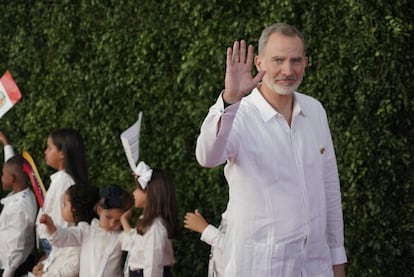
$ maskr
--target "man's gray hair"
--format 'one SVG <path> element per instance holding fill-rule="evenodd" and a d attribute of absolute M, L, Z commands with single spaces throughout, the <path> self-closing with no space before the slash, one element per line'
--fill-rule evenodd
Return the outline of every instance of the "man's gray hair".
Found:
<path fill-rule="evenodd" d="M 291 25 L 284 23 L 274 23 L 263 30 L 258 43 L 258 55 L 262 55 L 267 44 L 270 36 L 275 33 L 279 33 L 285 36 L 294 37 L 296 36 L 300 38 L 303 44 L 304 50 L 304 55 L 306 55 L 306 47 L 305 40 L 303 35 L 298 29 Z"/>

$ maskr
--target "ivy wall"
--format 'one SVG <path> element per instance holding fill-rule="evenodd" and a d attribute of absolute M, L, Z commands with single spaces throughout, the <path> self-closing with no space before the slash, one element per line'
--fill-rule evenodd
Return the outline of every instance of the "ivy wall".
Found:
<path fill-rule="evenodd" d="M 49 132 L 55 128 L 69 126 L 79 129 L 85 138 L 91 180 L 100 187 L 116 182 L 132 190 L 134 184 L 119 138 L 120 133 L 136 120 L 139 111 L 143 111 L 141 146 L 141 158 L 150 165 L 168 168 L 174 175 L 181 216 L 198 207 L 210 222 L 217 225 L 227 202 L 227 188 L 221 168 L 203 169 L 197 164 L 194 154 L 196 138 L 203 118 L 223 87 L 226 49 L 235 40 L 243 38 L 256 46 L 261 30 L 267 25 L 277 21 L 289 22 L 303 31 L 308 43 L 309 64 L 301 91 L 319 99 L 327 110 L 337 155 L 342 187 L 347 252 L 349 259 L 347 270 L 348 276 L 409 276 L 413 268 L 414 245 L 413 238 L 414 126 L 413 55 L 414 43 L 413 2 L 408 0 L 384 1 L 332 1 L 322 0 L 274 1 L 220 0 L 200 1 L 192 0 L 170 1 L 61 1 L 0 1 L 0 75 L 7 70 L 11 72 L 23 94 L 22 100 L 0 120 L 0 129 L 7 134 L 18 151 L 28 150 L 36 161 L 46 185 L 52 170 L 45 165 L 43 152 Z M 177 261 L 174 267 L 175 276 L 206 276 L 209 247 L 200 241 L 198 235 L 183 229 L 174 245 Z"/>

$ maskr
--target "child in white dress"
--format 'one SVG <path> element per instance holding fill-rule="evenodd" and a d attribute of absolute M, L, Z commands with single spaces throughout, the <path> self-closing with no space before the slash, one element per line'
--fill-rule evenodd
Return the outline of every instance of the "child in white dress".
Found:
<path fill-rule="evenodd" d="M 39 221 L 41 215 L 44 213 L 48 214 L 53 220 L 55 225 L 68 226 L 61 214 L 63 195 L 67 188 L 76 183 L 77 184 L 88 185 L 88 180 L 83 137 L 78 131 L 70 128 L 59 128 L 50 133 L 47 140 L 47 147 L 45 151 L 45 159 L 48 166 L 56 170 L 56 172 L 50 176 L 51 181 L 44 200 L 43 208 L 39 210 L 36 221 L 36 231 L 39 238 L 41 249 L 45 254 L 43 258 L 47 257 L 52 249 L 46 238 L 47 236 L 45 228 Z"/>
<path fill-rule="evenodd" d="M 48 215 L 41 215 L 40 221 L 47 226 L 48 238 L 52 245 L 57 247 L 80 246 L 80 267 L 79 276 L 86 277 L 116 277 L 121 276 L 121 262 L 122 258 L 121 241 L 119 236 L 121 233 L 121 224 L 120 219 L 122 215 L 133 206 L 133 200 L 132 195 L 116 185 L 111 185 L 103 190 L 101 197 L 96 207 L 96 211 L 100 219 L 93 219 L 90 225 L 82 221 L 76 226 L 64 228 L 53 224 L 53 220 Z"/>
<path fill-rule="evenodd" d="M 125 232 L 123 238 L 122 249 L 128 252 L 128 261 L 127 267 L 129 271 L 129 276 L 138 277 L 168 277 L 172 276 L 171 268 L 175 262 L 172 244 L 172 239 L 177 235 L 178 225 L 178 215 L 175 195 L 175 191 L 171 176 L 164 169 L 151 169 L 145 163 L 140 162 L 135 172 L 138 174 L 136 180 L 136 188 L 133 193 L 136 208 L 143 208 L 143 212 L 136 224 L 136 228 L 132 229 L 129 223 L 131 212 L 125 213 L 121 219 L 122 224 Z"/>
<path fill-rule="evenodd" d="M 92 186 L 76 184 L 69 187 L 64 194 L 63 199 L 62 218 L 71 225 L 77 225 L 81 222 L 90 223 L 93 218 L 96 218 L 96 214 L 94 209 L 96 204 L 99 200 L 99 192 L 97 188 Z M 63 277 L 75 277 L 79 276 L 79 266 L 80 246 L 74 246 L 72 247 L 54 247 L 47 259 L 40 262 L 33 268 L 33 275 L 28 276 L 45 277 L 52 277 L 56 276 Z"/>

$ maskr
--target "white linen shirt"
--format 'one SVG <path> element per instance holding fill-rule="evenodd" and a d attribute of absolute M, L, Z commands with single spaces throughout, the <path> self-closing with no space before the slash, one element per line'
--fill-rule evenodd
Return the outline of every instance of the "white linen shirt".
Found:
<path fill-rule="evenodd" d="M 226 162 L 224 173 L 229 185 L 228 224 L 224 239 L 225 277 L 277 276 L 305 276 L 310 277 L 333 276 L 332 265 L 346 262 L 343 233 L 343 225 L 340 190 L 335 154 L 325 111 L 320 103 L 315 99 L 295 91 L 291 128 L 282 115 L 275 110 L 263 97 L 256 87 L 252 92 L 238 103 L 231 105 L 224 110 L 224 104 L 221 96 L 211 108 L 202 125 L 196 148 L 196 156 L 199 163 L 206 167 L 214 167 Z"/>
<path fill-rule="evenodd" d="M 4 270 L 3 277 L 13 276 L 15 271 L 28 257 L 34 247 L 34 221 L 37 209 L 37 203 L 33 192 L 28 188 L 24 190 L 16 193 L 10 193 L 4 198 L 0 202 L 4 206 L 0 216 L 0 265 Z"/>
<path fill-rule="evenodd" d="M 172 241 L 168 237 L 168 233 L 162 221 L 163 221 L 161 217 L 157 217 L 144 235 L 138 234 L 135 228 L 131 229 L 128 233 L 123 233 L 122 244 L 122 250 L 129 252 L 129 258 L 128 262 L 130 270 L 134 271 L 139 269 L 143 269 L 143 276 L 148 277 L 162 277 L 163 275 L 164 266 L 173 266 L 175 260 L 173 252 Z"/>
<path fill-rule="evenodd" d="M 118 277 L 122 276 L 121 271 L 121 262 L 122 256 L 120 236 L 121 231 L 119 230 L 113 232 L 109 232 L 100 227 L 100 223 L 98 219 L 93 219 L 90 225 L 85 222 L 80 222 L 77 226 L 73 226 L 65 228 L 58 226 L 56 232 L 47 238 L 54 247 L 80 246 L 80 267 L 79 276 L 86 277 Z M 101 269 L 102 274 L 98 274 Z"/>
<path fill-rule="evenodd" d="M 63 198 L 64 193 L 70 186 L 74 184 L 73 178 L 63 170 L 60 170 L 50 176 L 51 182 L 46 194 L 43 205 L 43 209 L 39 209 L 36 221 L 36 226 L 37 234 L 39 238 L 44 239 L 47 237 L 47 234 L 45 225 L 39 222 L 40 216 L 44 213 L 48 214 L 53 220 L 55 225 L 60 226 L 67 227 L 68 223 L 64 220 L 62 216 Z"/>

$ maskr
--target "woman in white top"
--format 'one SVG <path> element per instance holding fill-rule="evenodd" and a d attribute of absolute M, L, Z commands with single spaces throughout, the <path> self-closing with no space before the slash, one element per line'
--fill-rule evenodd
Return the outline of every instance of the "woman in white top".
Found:
<path fill-rule="evenodd" d="M 45 158 L 47 165 L 58 171 L 51 176 L 51 181 L 44 200 L 43 208 L 39 210 L 36 222 L 36 228 L 37 234 L 40 240 L 40 245 L 47 258 L 51 250 L 50 245 L 46 238 L 47 234 L 44 226 L 38 221 L 43 213 L 48 214 L 53 220 L 56 225 L 68 226 L 62 216 L 61 211 L 63 203 L 63 195 L 67 188 L 75 183 L 87 185 L 88 181 L 86 164 L 83 138 L 79 132 L 70 128 L 61 128 L 51 132 L 47 140 L 47 147 L 45 151 Z"/>
<path fill-rule="evenodd" d="M 138 221 L 135 228 L 131 229 L 129 222 L 132 212 L 125 213 L 121 220 L 125 233 L 122 244 L 122 249 L 128 252 L 128 256 L 126 268 L 129 272 L 129 276 L 136 277 L 168 277 L 172 276 L 171 268 L 175 262 L 172 244 L 172 239 L 177 235 L 178 223 L 178 215 L 175 195 L 175 191 L 171 176 L 164 169 L 150 169 L 144 162 L 140 162 L 135 171 L 136 177 L 136 188 L 133 193 L 135 201 L 135 208 L 143 208 L 143 212 Z"/>
<path fill-rule="evenodd" d="M 121 231 L 121 224 L 120 219 L 123 214 L 132 207 L 133 203 L 132 195 L 116 185 L 111 185 L 103 190 L 101 197 L 96 207 L 96 209 L 99 219 L 93 219 L 90 225 L 85 222 L 81 222 L 76 226 L 64 228 L 60 226 L 55 226 L 51 217 L 45 214 L 41 216 L 40 220 L 46 227 L 48 234 L 48 238 L 52 245 L 58 247 L 80 246 L 80 265 L 79 276 L 86 277 L 116 277 L 121 276 L 121 266 L 122 254 L 120 237 Z"/>

